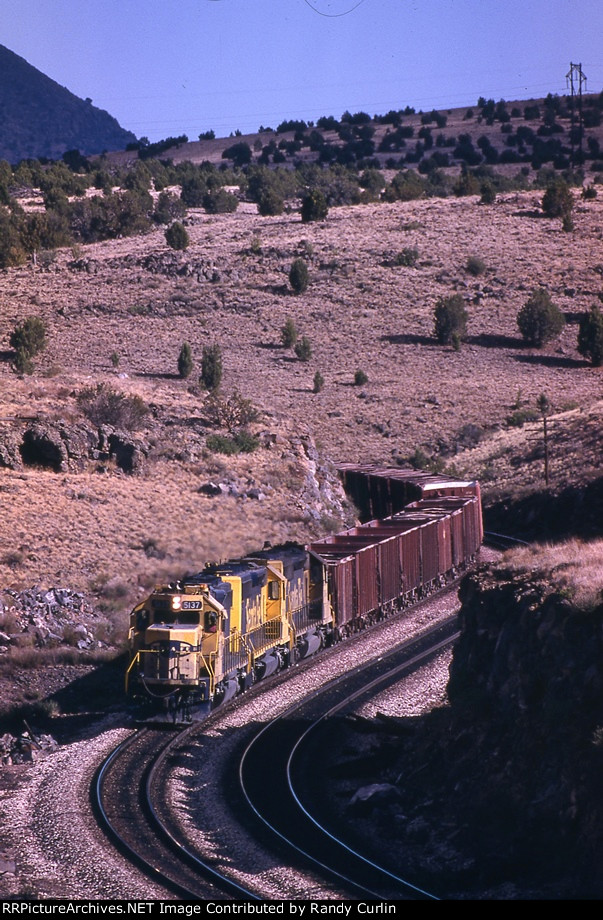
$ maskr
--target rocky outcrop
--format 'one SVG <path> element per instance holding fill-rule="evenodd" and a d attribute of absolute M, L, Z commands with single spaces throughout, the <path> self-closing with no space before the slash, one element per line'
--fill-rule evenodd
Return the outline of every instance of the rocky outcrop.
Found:
<path fill-rule="evenodd" d="M 21 647 L 29 645 L 37 647 L 54 646 L 63 643 L 83 651 L 105 646 L 97 640 L 95 626 L 102 625 L 104 630 L 104 621 L 87 602 L 83 594 L 63 587 L 52 587 L 46 590 L 35 586 L 21 591 L 6 588 L 0 596 L 0 615 L 2 626 L 0 633 L 0 656 L 12 646 Z"/>
<path fill-rule="evenodd" d="M 149 449 L 142 438 L 105 426 L 98 429 L 85 424 L 68 424 L 62 421 L 54 422 L 35 421 L 24 426 L 16 425 L 0 429 L 0 467 L 19 469 L 25 466 L 42 467 L 56 472 L 79 471 L 84 470 L 90 461 L 113 461 L 123 472 L 136 474 L 142 471 Z"/>
<path fill-rule="evenodd" d="M 595 720 L 603 714 L 603 605 L 589 612 L 577 611 L 568 597 L 530 575 L 512 577 L 503 569 L 469 575 L 462 583 L 460 598 L 463 604 L 460 615 L 461 636 L 456 646 L 450 672 L 449 697 L 453 705 L 462 705 L 467 699 L 473 704 L 477 699 L 500 716 L 513 719 L 529 718 L 543 725 L 553 725 L 570 720 L 583 724 L 590 713 Z"/>

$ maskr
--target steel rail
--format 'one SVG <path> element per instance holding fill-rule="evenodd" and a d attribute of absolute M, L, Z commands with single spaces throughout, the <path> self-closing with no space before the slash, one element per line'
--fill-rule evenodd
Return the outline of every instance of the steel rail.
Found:
<path fill-rule="evenodd" d="M 337 678 L 305 697 L 303 701 L 296 703 L 264 726 L 246 747 L 239 762 L 239 784 L 247 804 L 259 820 L 278 838 L 299 854 L 324 871 L 372 898 L 382 898 L 381 894 L 366 888 L 357 881 L 342 873 L 318 859 L 280 830 L 257 808 L 245 781 L 245 762 L 254 746 L 278 723 L 292 715 L 304 705 L 335 689 L 356 674 L 360 674 L 378 663 L 385 662 L 394 655 L 399 655 L 404 649 L 410 650 L 431 634 L 441 630 L 443 626 L 456 625 L 456 616 L 449 618 L 398 646 L 393 650 Z M 456 631 L 438 642 L 419 652 L 403 663 L 395 666 L 368 683 L 322 714 L 317 723 L 338 708 L 342 708 L 359 696 L 368 694 L 379 686 L 392 681 L 399 672 L 407 671 L 455 640 L 460 634 Z M 325 832 L 330 842 L 338 845 L 349 855 L 359 859 L 361 863 L 383 876 L 387 882 L 393 882 L 402 890 L 422 899 L 438 900 L 437 896 L 420 888 L 371 861 L 329 832 Z M 287 758 L 287 785 L 297 806 L 320 832 L 325 829 L 308 814 L 290 784 L 291 755 L 305 732 L 296 741 Z"/>
<path fill-rule="evenodd" d="M 202 879 L 235 898 L 243 897 L 249 900 L 260 900 L 256 894 L 247 890 L 219 872 L 196 856 L 170 833 L 161 820 L 152 801 L 152 786 L 158 770 L 175 744 L 182 741 L 195 726 L 190 726 L 173 736 L 154 754 L 143 768 L 138 780 L 140 807 L 155 833 L 176 857 Z M 166 872 L 163 865 L 152 862 L 128 842 L 115 825 L 108 813 L 104 803 L 105 786 L 112 767 L 148 729 L 139 729 L 119 744 L 108 756 L 98 768 L 92 782 L 90 791 L 92 807 L 103 830 L 119 851 L 157 883 L 183 898 L 189 900 L 203 900 L 206 894 L 187 886 Z"/>
<path fill-rule="evenodd" d="M 393 668 L 385 674 L 380 676 L 332 707 L 313 722 L 299 738 L 291 750 L 287 763 L 287 781 L 290 792 L 300 809 L 318 830 L 352 855 L 376 869 L 396 882 L 425 898 L 433 900 L 440 900 L 437 896 L 401 878 L 357 851 L 331 832 L 305 807 L 296 791 L 292 777 L 294 760 L 300 755 L 302 746 L 308 739 L 311 733 L 325 720 L 346 708 L 358 698 L 369 695 L 385 683 L 390 683 L 400 676 L 451 644 L 461 635 L 457 630 L 450 636 L 431 647 L 420 652 L 407 661 Z"/>
<path fill-rule="evenodd" d="M 224 875 L 194 854 L 185 844 L 176 838 L 161 819 L 153 802 L 153 787 L 156 782 L 159 769 L 163 767 L 165 761 L 173 746 L 202 723 L 198 723 L 174 738 L 160 752 L 158 756 L 149 767 L 146 772 L 145 790 L 147 806 L 151 820 L 160 836 L 177 852 L 182 860 L 201 872 L 219 887 L 235 897 L 256 901 L 262 900 L 258 895 Z"/>

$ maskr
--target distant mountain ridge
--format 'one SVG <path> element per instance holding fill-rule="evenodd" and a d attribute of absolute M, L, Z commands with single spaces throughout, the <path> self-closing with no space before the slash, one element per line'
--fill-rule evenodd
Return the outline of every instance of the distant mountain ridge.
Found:
<path fill-rule="evenodd" d="M 122 128 L 110 114 L 81 99 L 45 75 L 6 47 L 0 46 L 0 157 L 13 164 L 23 159 L 45 157 L 58 160 L 67 150 L 78 149 L 84 155 L 99 154 L 105 150 L 123 150 L 127 144 L 136 140 L 134 134 Z"/>

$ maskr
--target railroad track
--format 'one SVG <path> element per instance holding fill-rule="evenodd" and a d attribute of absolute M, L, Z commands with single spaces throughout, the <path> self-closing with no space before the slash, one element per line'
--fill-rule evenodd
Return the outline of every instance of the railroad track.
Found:
<path fill-rule="evenodd" d="M 145 728 L 136 731 L 116 748 L 97 770 L 91 789 L 92 805 L 99 822 L 116 847 L 132 862 L 168 891 L 188 900 L 222 899 L 226 897 L 256 900 L 257 896 L 218 872 L 190 849 L 172 833 L 165 818 L 160 818 L 158 808 L 163 812 L 161 790 L 168 759 L 174 744 L 193 730 L 173 731 Z"/>
<path fill-rule="evenodd" d="M 397 874 L 393 869 L 375 862 L 345 841 L 345 831 L 340 828 L 327 828 L 313 811 L 312 796 L 309 792 L 308 773 L 313 773 L 313 782 L 318 782 L 317 766 L 320 762 L 320 746 L 315 743 L 318 731 L 325 728 L 330 718 L 360 704 L 363 700 L 393 684 L 451 644 L 459 634 L 453 616 L 418 638 L 407 641 L 391 652 L 331 682 L 262 727 L 245 749 L 239 767 L 239 781 L 242 794 L 255 816 L 280 845 L 286 845 L 294 858 L 306 861 L 345 888 L 349 898 L 438 900 L 436 896 Z"/>
<path fill-rule="evenodd" d="M 394 869 L 378 865 L 346 843 L 341 829 L 323 826 L 313 808 L 304 775 L 309 751 L 330 718 L 401 679 L 457 638 L 456 615 L 404 643 L 321 687 L 257 732 L 246 746 L 239 769 L 240 795 L 263 830 L 264 838 L 296 859 L 320 877 L 329 878 L 333 897 L 399 899 L 433 899 L 437 896 L 397 874 Z M 230 898 L 257 900 L 264 898 L 235 880 L 231 872 L 227 876 L 216 870 L 216 859 L 203 857 L 196 845 L 190 845 L 163 794 L 177 744 L 181 754 L 187 741 L 203 730 L 198 723 L 182 732 L 151 728 L 136 732 L 113 752 L 99 769 L 93 785 L 92 796 L 95 810 L 108 835 L 126 856 L 174 894 L 187 899 Z M 236 701 L 242 702 L 267 688 L 261 683 Z M 314 667 L 310 660 L 295 673 Z M 283 674 L 277 680 L 282 685 L 288 680 Z M 359 634 L 349 645 L 362 640 Z"/>

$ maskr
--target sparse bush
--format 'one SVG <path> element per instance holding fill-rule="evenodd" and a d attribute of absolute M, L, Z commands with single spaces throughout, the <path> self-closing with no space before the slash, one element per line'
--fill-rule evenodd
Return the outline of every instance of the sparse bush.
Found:
<path fill-rule="evenodd" d="M 440 298 L 437 303 L 434 312 L 434 334 L 440 344 L 451 344 L 454 336 L 458 336 L 459 341 L 465 337 L 468 316 L 463 299 L 459 293 L 451 296 Z"/>
<path fill-rule="evenodd" d="M 310 359 L 312 352 L 311 344 L 309 340 L 306 336 L 302 336 L 302 338 L 296 342 L 294 349 L 296 356 L 302 361 L 306 362 Z"/>
<path fill-rule="evenodd" d="M 324 379 L 318 370 L 316 371 L 313 382 L 313 393 L 317 394 L 321 392 L 324 386 Z"/>
<path fill-rule="evenodd" d="M 306 291 L 309 282 L 308 269 L 306 262 L 300 258 L 296 258 L 291 267 L 289 275 L 289 280 L 292 288 L 297 295 Z"/>
<path fill-rule="evenodd" d="M 601 366 L 603 363 L 603 316 L 599 307 L 595 304 L 591 308 L 589 312 L 581 318 L 578 335 L 578 352 L 584 357 L 589 358 L 594 366 Z"/>
<path fill-rule="evenodd" d="M 585 186 L 582 192 L 582 199 L 587 200 L 595 199 L 598 195 L 595 185 Z"/>
<path fill-rule="evenodd" d="M 281 343 L 286 348 L 291 348 L 296 344 L 298 335 L 294 322 L 291 318 L 288 318 L 281 330 Z"/>
<path fill-rule="evenodd" d="M 200 382 L 205 389 L 212 391 L 219 388 L 222 376 L 222 358 L 220 346 L 215 344 L 203 348 L 200 378 Z"/>
<path fill-rule="evenodd" d="M 29 375 L 33 374 L 34 366 L 30 356 L 21 348 L 16 348 L 15 355 L 13 361 L 13 365 L 16 372 L 20 374 L 25 374 Z"/>
<path fill-rule="evenodd" d="M 245 430 L 241 430 L 231 437 L 217 434 L 211 435 L 206 439 L 206 448 L 212 452 L 221 453 L 227 455 L 234 455 L 240 453 L 251 453 L 259 447 L 259 440 L 249 432 Z"/>
<path fill-rule="evenodd" d="M 26 319 L 13 330 L 10 337 L 10 343 L 11 347 L 29 357 L 33 357 L 46 348 L 46 328 L 44 322 L 38 317 L 33 316 Z"/>
<path fill-rule="evenodd" d="M 113 352 L 110 357 L 110 360 L 112 365 L 116 370 L 119 366 L 120 362 L 120 357 L 119 353 L 115 352 Z"/>
<path fill-rule="evenodd" d="M 396 255 L 394 259 L 394 263 L 399 266 L 410 267 L 415 267 L 419 254 L 416 248 L 406 247 Z"/>
<path fill-rule="evenodd" d="M 250 163 L 252 159 L 252 150 L 247 142 L 241 141 L 225 149 L 222 154 L 222 159 L 231 159 L 235 167 L 241 167 Z"/>
<path fill-rule="evenodd" d="M 239 202 L 236 196 L 228 192 L 223 188 L 218 188 L 207 192 L 204 196 L 202 204 L 206 212 L 211 214 L 228 213 L 233 213 L 238 207 Z"/>
<path fill-rule="evenodd" d="M 165 238 L 168 245 L 173 249 L 177 251 L 183 251 L 188 248 L 190 241 L 188 233 L 182 223 L 176 221 L 165 231 Z"/>
<path fill-rule="evenodd" d="M 480 196 L 480 202 L 483 204 L 493 204 L 496 200 L 496 190 L 492 182 L 486 180 L 480 187 L 481 198 Z"/>
<path fill-rule="evenodd" d="M 365 385 L 368 381 L 368 377 L 364 371 L 360 369 L 355 371 L 354 378 L 354 386 L 360 386 Z"/>
<path fill-rule="evenodd" d="M 276 216 L 282 214 L 284 209 L 284 198 L 273 188 L 268 187 L 260 190 L 257 196 L 257 205 L 258 213 L 262 216 Z"/>
<path fill-rule="evenodd" d="M 542 209 L 545 215 L 549 217 L 559 217 L 563 218 L 571 214 L 573 207 L 573 197 L 569 187 L 565 180 L 558 179 L 547 188 L 543 196 L 542 203 Z"/>
<path fill-rule="evenodd" d="M 193 366 L 193 361 L 191 348 L 188 342 L 184 342 L 181 348 L 178 358 L 178 372 L 180 377 L 184 379 L 190 376 Z"/>
<path fill-rule="evenodd" d="M 167 191 L 163 191 L 159 196 L 153 212 L 153 219 L 156 223 L 163 224 L 169 224 L 173 221 L 186 216 L 186 206 L 181 197 L 179 197 Z"/>
<path fill-rule="evenodd" d="M 238 451 L 234 439 L 226 435 L 212 434 L 207 437 L 206 442 L 207 449 L 212 452 L 228 455 L 233 455 L 239 452 Z"/>
<path fill-rule="evenodd" d="M 323 193 L 318 189 L 313 189 L 306 194 L 302 199 L 301 212 L 301 218 L 304 223 L 308 222 L 324 220 L 328 214 L 328 207 L 326 199 Z"/>
<path fill-rule="evenodd" d="M 136 395 L 128 395 L 114 390 L 110 387 L 102 383 L 95 386 L 86 388 L 77 395 L 77 402 L 85 416 L 94 424 L 100 426 L 105 425 L 126 430 L 133 430 L 142 427 L 150 411 L 142 398 Z"/>
<path fill-rule="evenodd" d="M 472 275 L 477 277 L 485 272 L 486 268 L 485 262 L 481 258 L 474 256 L 469 256 L 466 264 L 466 268 L 467 272 Z"/>
<path fill-rule="evenodd" d="M 549 294 L 543 287 L 534 290 L 526 303 L 519 311 L 517 317 L 518 328 L 525 342 L 533 347 L 541 347 L 560 333 L 565 324 L 564 316 L 556 305 L 552 302 Z"/>
<path fill-rule="evenodd" d="M 214 427 L 225 428 L 231 433 L 250 424 L 259 418 L 259 412 L 249 399 L 244 398 L 236 389 L 229 398 L 224 398 L 214 395 L 208 397 L 203 406 L 203 413 L 209 424 Z"/>

